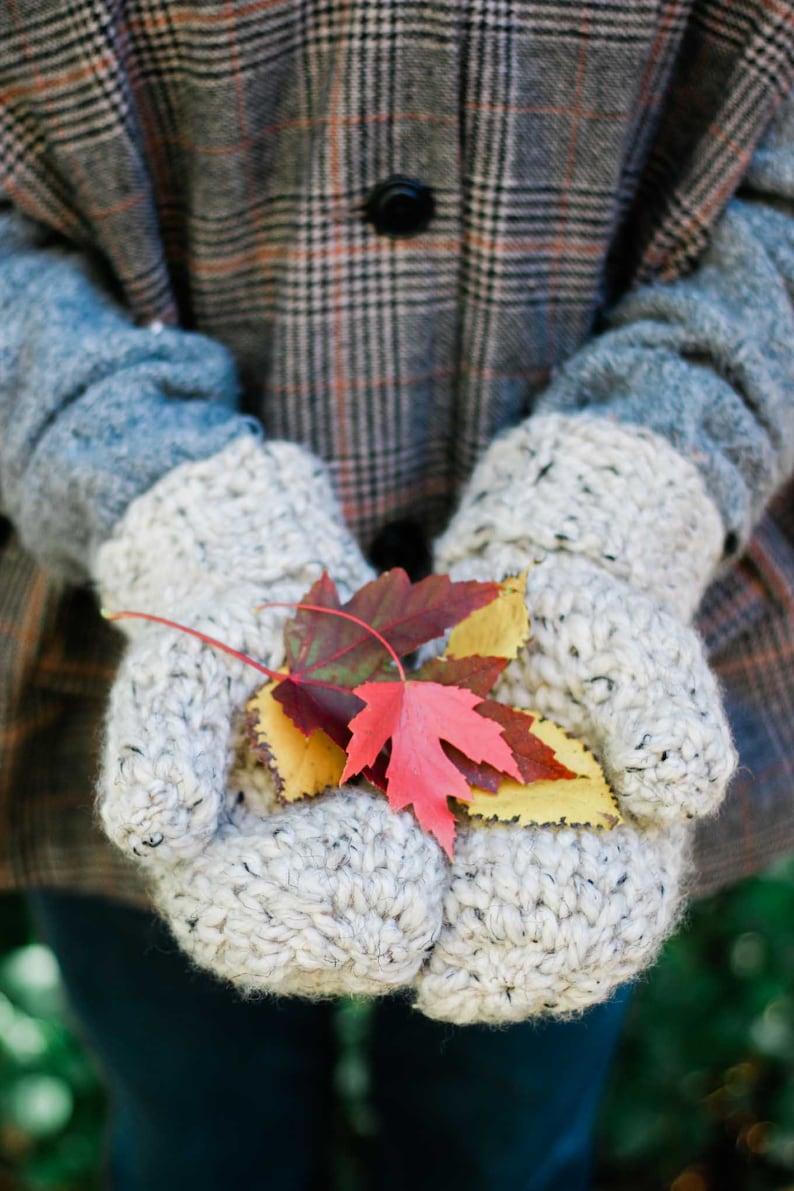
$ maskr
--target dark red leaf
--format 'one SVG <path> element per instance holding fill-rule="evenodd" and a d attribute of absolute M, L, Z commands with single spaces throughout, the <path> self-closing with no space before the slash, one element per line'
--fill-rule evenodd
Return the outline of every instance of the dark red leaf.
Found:
<path fill-rule="evenodd" d="M 384 646 L 366 628 L 343 618 L 301 608 L 285 629 L 286 660 L 290 675 L 273 694 L 296 725 L 306 735 L 320 727 L 338 743 L 342 743 L 343 729 L 359 708 L 357 703 L 351 713 L 350 690 L 366 681 L 394 673 L 393 662 Z M 405 571 L 397 568 L 364 585 L 345 605 L 340 605 L 336 587 L 326 574 L 321 577 L 302 601 L 348 613 L 375 629 L 402 658 L 498 597 L 501 590 L 499 583 L 454 582 L 445 575 L 432 575 L 413 585 Z"/>
<path fill-rule="evenodd" d="M 488 695 L 508 663 L 509 658 L 473 656 L 458 658 L 433 658 L 428 660 L 417 670 L 410 675 L 412 679 L 437 682 L 444 685 L 453 685 L 470 689 L 482 698 Z"/>
<path fill-rule="evenodd" d="M 314 654 L 322 648 L 322 637 L 318 643 L 314 630 L 318 621 L 332 621 L 333 618 L 298 608 L 292 619 L 285 624 L 284 637 L 287 664 L 291 673 L 302 670 L 314 660 Z M 303 598 L 301 602 L 336 610 L 341 608 L 337 587 L 327 572 L 323 573 Z M 342 620 L 337 622 L 341 626 L 350 623 Z"/>
<path fill-rule="evenodd" d="M 341 748 L 346 749 L 350 739 L 349 722 L 362 707 L 362 701 L 350 690 L 329 686 L 316 682 L 298 682 L 291 675 L 279 682 L 272 695 L 283 707 L 286 713 L 298 729 L 307 737 L 320 728 Z"/>
<path fill-rule="evenodd" d="M 501 772 L 485 762 L 474 762 L 458 749 L 451 745 L 445 743 L 443 747 L 446 754 L 466 780 L 469 786 L 479 788 L 495 794 L 505 775 Z"/>
<path fill-rule="evenodd" d="M 401 658 L 411 653 L 421 645 L 438 637 L 473 612 L 496 599 L 501 591 L 498 583 L 452 582 L 447 575 L 431 575 L 413 585 L 403 569 L 395 568 L 362 587 L 341 607 L 335 589 L 325 575 L 302 602 L 309 603 L 311 594 L 318 591 L 323 606 L 340 608 L 375 629 Z M 313 679 L 353 687 L 392 665 L 382 644 L 364 628 L 344 619 L 302 609 L 297 612 L 284 638 L 287 643 L 287 664 L 291 674 L 312 675 Z"/>
<path fill-rule="evenodd" d="M 531 732 L 531 727 L 533 720 L 532 716 L 491 699 L 486 699 L 477 708 L 478 714 L 495 721 L 502 727 L 504 737 L 510 747 L 517 762 L 524 785 L 539 780 L 567 780 L 578 776 L 557 760 L 553 750 Z"/>

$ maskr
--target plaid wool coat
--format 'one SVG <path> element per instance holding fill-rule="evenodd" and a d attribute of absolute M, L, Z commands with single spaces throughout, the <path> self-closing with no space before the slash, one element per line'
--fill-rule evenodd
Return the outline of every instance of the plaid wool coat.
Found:
<path fill-rule="evenodd" d="M 441 528 L 473 463 L 496 432 L 527 415 L 557 369 L 599 332 L 610 303 L 634 286 L 674 281 L 695 268 L 773 113 L 794 82 L 794 7 L 780 0 L 354 0 L 99 0 L 65 6 L 57 0 L 8 0 L 0 6 L 0 186 L 21 211 L 100 262 L 115 296 L 137 324 L 193 328 L 225 344 L 238 364 L 244 408 L 259 417 L 270 436 L 302 441 L 328 461 L 348 520 L 366 549 L 381 540 L 384 528 L 409 517 L 428 540 Z M 0 761 L 0 884 L 56 885 L 142 900 L 135 876 L 94 830 L 91 813 L 94 760 L 103 702 L 120 646 L 82 589 L 63 589 L 24 552 L 8 524 L 0 562 Z M 737 567 L 709 592 L 699 622 L 723 682 L 745 762 L 724 815 L 701 831 L 699 881 L 704 891 L 753 870 L 793 843 L 791 738 L 794 721 L 794 544 L 791 489 L 778 496 Z M 432 194 L 420 233 L 409 238 L 379 227 L 371 206 L 384 184 L 409 176 Z"/>

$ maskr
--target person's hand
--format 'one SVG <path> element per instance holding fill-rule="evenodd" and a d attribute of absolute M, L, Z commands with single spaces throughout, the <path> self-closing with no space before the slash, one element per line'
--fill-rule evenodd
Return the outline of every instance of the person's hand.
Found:
<path fill-rule="evenodd" d="M 445 902 L 443 930 L 416 982 L 418 1007 L 429 1016 L 458 1023 L 517 1021 L 536 1014 L 576 1011 L 605 998 L 652 961 L 680 914 L 690 820 L 717 809 L 734 766 L 735 756 L 718 689 L 689 622 L 722 551 L 722 523 L 694 464 L 652 433 L 593 417 L 549 416 L 530 420 L 491 445 L 473 477 L 459 511 L 437 545 L 436 568 L 457 578 L 498 579 L 530 567 L 526 594 L 534 635 L 518 659 L 509 666 L 494 696 L 511 705 L 537 709 L 592 747 L 617 795 L 625 823 L 607 832 L 464 822 L 459 829 Z"/>
<path fill-rule="evenodd" d="M 100 818 L 109 838 L 146 870 L 155 904 L 192 960 L 248 991 L 263 990 L 312 996 L 381 992 L 411 982 L 440 928 L 445 862 L 435 842 L 423 834 L 409 813 L 394 815 L 381 795 L 347 787 L 299 804 L 280 807 L 268 770 L 246 758 L 243 742 L 244 707 L 249 696 L 266 678 L 259 672 L 185 634 L 137 619 L 118 622 L 131 639 L 109 701 L 99 802 Z M 344 600 L 372 575 L 344 526 L 322 465 L 301 448 L 285 443 L 261 444 L 252 437 L 237 440 L 212 459 L 181 465 L 131 505 L 110 540 L 99 549 L 94 569 L 104 607 L 111 611 L 142 611 L 173 619 L 219 639 L 273 670 L 283 664 L 282 631 L 290 610 L 253 608 L 267 601 L 299 601 L 324 568 L 333 576 Z"/>

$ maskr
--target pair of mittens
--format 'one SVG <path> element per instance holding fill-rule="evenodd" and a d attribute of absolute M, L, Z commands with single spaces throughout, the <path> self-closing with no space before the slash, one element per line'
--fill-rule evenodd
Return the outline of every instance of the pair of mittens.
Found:
<path fill-rule="evenodd" d="M 344 787 L 303 803 L 280 806 L 266 771 L 245 757 L 241 709 L 262 678 L 243 664 L 167 628 L 125 620 L 130 642 L 109 706 L 99 806 L 106 833 L 148 871 L 154 902 L 193 961 L 246 989 L 319 997 L 415 987 L 417 1007 L 430 1016 L 459 1023 L 514 1021 L 545 1012 L 563 1013 L 596 1003 L 651 962 L 680 912 L 690 819 L 718 806 L 733 767 L 734 755 L 717 688 L 688 622 L 721 554 L 722 524 L 694 465 L 653 434 L 595 418 L 550 416 L 530 420 L 491 445 L 473 476 L 457 514 L 437 546 L 436 569 L 460 578 L 496 579 L 525 570 L 534 637 L 505 673 L 495 696 L 516 706 L 531 707 L 562 724 L 596 751 L 619 798 L 625 823 L 609 832 L 466 822 L 460 826 L 452 864 L 408 812 L 392 813 L 384 797 L 363 787 Z M 346 597 L 372 576 L 341 519 L 322 466 L 298 446 L 240 439 L 212 459 L 179 467 L 133 503 L 96 559 L 95 574 L 106 606 L 158 612 L 217 637 L 276 670 L 283 661 L 282 631 L 289 609 L 252 610 L 257 603 L 297 601 L 325 568 Z"/>

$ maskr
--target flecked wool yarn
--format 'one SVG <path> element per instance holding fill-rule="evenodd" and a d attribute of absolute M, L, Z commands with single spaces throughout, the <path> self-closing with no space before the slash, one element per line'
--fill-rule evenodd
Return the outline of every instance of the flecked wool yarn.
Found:
<path fill-rule="evenodd" d="M 418 1008 L 431 1017 L 458 1023 L 516 1021 L 534 1014 L 576 1012 L 600 1000 L 651 963 L 678 918 L 683 900 L 690 819 L 717 809 L 736 761 L 717 687 L 697 637 L 687 625 L 721 553 L 722 525 L 694 464 L 652 433 L 587 417 L 550 416 L 532 419 L 492 445 L 474 474 L 459 511 L 437 547 L 437 568 L 460 578 L 494 578 L 521 571 L 533 559 L 526 590 L 535 636 L 504 676 L 496 695 L 505 702 L 537 709 L 585 740 L 600 755 L 627 822 L 610 832 L 471 823 L 462 827 L 456 844 L 442 932 L 416 982 Z"/>
<path fill-rule="evenodd" d="M 624 824 L 608 832 L 553 828 L 533 829 L 504 824 L 462 826 L 456 843 L 442 931 L 417 981 L 416 1007 L 428 1016 L 460 1025 L 478 1023 L 505 1024 L 534 1016 L 571 1014 L 604 1000 L 618 987 L 653 962 L 662 943 L 676 924 L 683 905 L 682 882 L 688 850 L 689 828 L 681 823 L 664 829 Z"/>
<path fill-rule="evenodd" d="M 242 748 L 241 708 L 261 676 L 194 639 L 147 623 L 123 622 L 132 640 L 111 697 L 99 808 L 106 831 L 149 872 L 154 900 L 192 959 L 246 991 L 273 991 L 317 997 L 346 993 L 377 994 L 414 983 L 417 1007 L 427 1015 L 456 1023 L 519 1021 L 532 1015 L 573 1013 L 599 1001 L 650 963 L 681 912 L 691 818 L 717 807 L 734 763 L 719 695 L 696 636 L 686 625 L 719 555 L 721 524 L 692 464 L 655 436 L 595 419 L 554 417 L 532 420 L 490 447 L 438 551 L 438 567 L 459 577 L 493 578 L 521 570 L 535 558 L 526 584 L 535 637 L 504 674 L 497 696 L 513 705 L 535 707 L 584 739 L 597 751 L 620 798 L 626 822 L 611 832 L 462 822 L 452 865 L 409 812 L 393 813 L 382 797 L 362 787 L 341 789 L 302 803 L 279 807 L 270 777 Z M 348 595 L 371 575 L 339 517 L 323 468 L 298 447 L 238 440 L 211 460 L 180 466 L 134 503 L 97 559 L 96 572 L 106 606 L 153 611 L 181 619 L 276 668 L 282 663 L 283 610 L 251 611 L 262 600 L 298 600 L 324 568 Z"/>
<path fill-rule="evenodd" d="M 361 789 L 343 789 L 299 805 L 280 807 L 267 771 L 243 759 L 241 712 L 249 695 L 264 679 L 258 672 L 186 635 L 145 622 L 122 621 L 131 641 L 112 692 L 108 713 L 98 812 L 108 836 L 147 871 L 155 904 L 192 960 L 248 991 L 268 990 L 313 996 L 383 992 L 411 981 L 440 930 L 446 863 L 437 844 L 419 829 L 410 813 L 393 814 L 384 799 Z M 274 669 L 283 662 L 282 630 L 289 610 L 252 611 L 262 601 L 298 601 L 324 568 L 336 579 L 344 599 L 372 575 L 340 518 L 322 466 L 298 446 L 242 438 L 209 460 L 181 465 L 134 502 L 96 559 L 95 571 L 105 607 L 166 615 L 212 635 Z"/>

